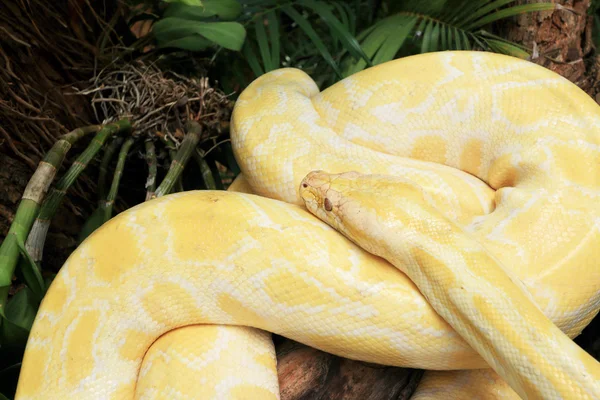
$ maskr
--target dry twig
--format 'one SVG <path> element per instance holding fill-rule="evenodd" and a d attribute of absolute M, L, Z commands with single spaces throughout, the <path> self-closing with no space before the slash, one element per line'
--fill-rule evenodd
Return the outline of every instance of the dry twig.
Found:
<path fill-rule="evenodd" d="M 91 96 L 92 107 L 98 121 L 108 123 L 120 118 L 129 118 L 135 127 L 136 135 L 146 135 L 152 138 L 157 131 L 165 134 L 179 146 L 182 138 L 177 136 L 176 132 L 181 130 L 188 120 L 198 121 L 204 128 L 204 132 L 210 132 L 215 138 L 222 132 L 222 120 L 228 120 L 229 105 L 230 101 L 225 94 L 209 86 L 207 78 L 197 79 L 189 78 L 170 72 L 163 72 L 155 65 L 137 61 L 129 64 L 107 66 L 92 79 L 88 88 L 75 91 L 75 94 Z"/>

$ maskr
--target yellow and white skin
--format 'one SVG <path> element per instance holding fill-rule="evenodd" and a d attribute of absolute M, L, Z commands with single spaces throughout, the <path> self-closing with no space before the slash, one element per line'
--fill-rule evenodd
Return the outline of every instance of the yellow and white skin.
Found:
<path fill-rule="evenodd" d="M 309 210 L 362 248 L 385 259 L 406 274 L 416 285 L 431 305 L 488 363 L 523 398 L 545 399 L 584 398 L 600 398 L 600 363 L 578 346 L 544 315 L 522 283 L 475 239 L 437 209 L 435 199 L 410 180 L 382 175 L 363 175 L 353 172 L 338 174 L 316 171 L 309 174 L 301 183 L 300 193 Z"/>
<path fill-rule="evenodd" d="M 530 347 L 513 347 L 513 364 L 502 355 L 490 357 L 491 348 L 510 349 L 515 337 L 504 338 L 502 331 L 485 333 L 486 346 L 469 344 L 434 308 L 402 269 L 364 250 L 306 210 L 299 189 L 301 181 L 313 170 L 393 176 L 417 184 L 424 196 L 411 205 L 425 207 L 432 198 L 437 211 L 472 239 L 465 244 L 485 254 L 491 265 L 502 266 L 520 292 L 570 338 L 576 337 L 597 313 L 600 302 L 600 272 L 597 266 L 600 244 L 600 107 L 574 84 L 541 66 L 511 57 L 482 52 L 441 52 L 408 57 L 375 66 L 349 77 L 321 92 L 310 76 L 297 69 L 280 69 L 259 77 L 239 95 L 231 121 L 232 146 L 242 174 L 231 191 L 194 191 L 170 195 L 136 206 L 115 217 L 87 238 L 62 267 L 42 302 L 26 347 L 16 399 L 279 398 L 271 331 L 322 350 L 348 358 L 387 365 L 429 369 L 415 398 L 513 398 L 517 395 L 489 367 L 495 367 L 520 394 L 553 389 L 560 374 L 570 377 L 580 364 L 552 365 L 558 376 L 517 370 L 529 364 Z M 574 377 L 570 398 L 594 397 L 594 375 Z M 495 315 L 514 311 L 489 309 L 467 297 L 484 324 Z M 517 335 L 546 334 L 547 321 L 540 317 Z M 231 361 L 248 342 L 255 347 L 239 365 Z M 461 310 L 447 308 L 448 321 L 463 321 L 465 304 Z M 560 363 L 572 347 L 563 337 L 556 356 Z M 422 238 L 425 245 L 436 236 Z"/>

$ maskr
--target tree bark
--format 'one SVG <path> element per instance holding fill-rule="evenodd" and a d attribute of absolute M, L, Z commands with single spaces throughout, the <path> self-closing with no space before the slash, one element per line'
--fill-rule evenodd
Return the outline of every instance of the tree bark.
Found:
<path fill-rule="evenodd" d="M 598 80 L 594 46 L 592 39 L 593 17 L 587 14 L 592 0 L 557 0 L 556 3 L 564 7 L 553 11 L 548 11 L 529 13 L 518 16 L 504 26 L 504 34 L 507 39 L 520 43 L 534 50 L 531 61 L 547 68 L 559 74 L 573 82 L 593 97 L 598 93 L 597 84 Z M 547 0 L 523 0 L 516 2 L 521 4 L 547 2 Z"/>
<path fill-rule="evenodd" d="M 413 393 L 422 375 L 422 371 L 410 369 L 389 367 L 350 360 L 335 356 L 286 339 L 277 349 L 278 366 L 277 367 L 280 386 L 281 400 L 408 400 Z"/>

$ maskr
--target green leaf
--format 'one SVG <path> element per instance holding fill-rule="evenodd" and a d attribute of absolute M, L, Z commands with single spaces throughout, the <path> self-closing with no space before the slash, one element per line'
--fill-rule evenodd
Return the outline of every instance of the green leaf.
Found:
<path fill-rule="evenodd" d="M 170 3 L 181 4 L 192 6 L 200 6 L 201 2 L 201 0 L 162 0 L 166 3 Z"/>
<path fill-rule="evenodd" d="M 200 35 L 214 43 L 228 49 L 237 51 L 241 49 L 246 37 L 246 32 L 244 27 L 240 23 L 234 22 L 200 22 L 187 20 L 179 18 L 169 17 L 161 20 L 154 24 L 153 29 L 154 36 L 160 41 L 167 42 L 196 35 Z"/>
<path fill-rule="evenodd" d="M 441 25 L 440 32 L 440 42 L 441 50 L 447 50 L 448 48 L 449 39 L 448 37 L 450 34 L 450 30 L 448 26 L 446 25 Z"/>
<path fill-rule="evenodd" d="M 41 275 L 39 268 L 29 253 L 26 249 L 25 244 L 18 236 L 17 239 L 17 243 L 22 257 L 19 264 L 21 273 L 22 273 L 26 283 L 40 301 L 45 291 L 44 281 Z"/>
<path fill-rule="evenodd" d="M 225 155 L 227 161 L 227 165 L 228 167 L 233 173 L 236 177 L 241 172 L 240 168 L 236 161 L 232 147 L 230 142 L 226 142 L 221 146 Z"/>
<path fill-rule="evenodd" d="M 488 0 L 484 2 L 473 1 L 473 3 L 477 5 L 473 11 L 463 14 L 461 19 L 456 24 L 457 26 L 462 27 L 468 23 L 476 20 L 495 10 L 496 10 L 512 2 L 515 2 L 515 0 L 500 0 L 490 1 Z"/>
<path fill-rule="evenodd" d="M 225 188 L 223 183 L 222 176 L 214 161 L 215 160 L 213 160 L 209 162 L 209 166 L 213 175 L 214 180 L 216 185 L 216 189 L 219 190 L 224 190 Z"/>
<path fill-rule="evenodd" d="M 344 3 L 335 2 L 331 4 L 338 11 L 342 25 L 347 28 L 351 35 L 355 36 L 355 18 L 354 14 L 350 8 L 348 4 Z"/>
<path fill-rule="evenodd" d="M 200 173 L 203 184 L 204 187 L 209 190 L 217 190 L 217 181 L 209 164 L 206 158 L 202 157 L 196 149 L 198 156 L 196 159 L 200 170 Z M 220 176 L 218 179 L 220 183 Z"/>
<path fill-rule="evenodd" d="M 48 275 L 44 278 L 45 287 L 47 288 L 51 287 L 50 286 L 57 274 L 56 273 L 52 273 Z"/>
<path fill-rule="evenodd" d="M 517 46 L 507 42 L 493 39 L 485 39 L 485 42 L 489 45 L 492 50 L 496 52 L 505 54 L 524 59 L 527 59 L 530 55 L 528 52 L 522 49 Z"/>
<path fill-rule="evenodd" d="M 36 316 L 39 305 L 35 295 L 27 286 L 15 293 L 6 306 L 5 312 L 5 316 L 2 320 L 2 324 L 0 328 L 0 337 L 2 345 L 19 346 L 25 346 L 29 332 Z"/>
<path fill-rule="evenodd" d="M 394 49 L 395 44 L 402 45 L 396 40 L 387 41 L 388 39 L 397 26 L 401 24 L 404 17 L 397 14 L 381 20 L 358 35 L 359 40 L 362 40 L 362 47 L 369 58 L 371 58 L 374 65 L 388 60 Z M 344 76 L 349 76 L 364 69 L 367 65 L 363 58 L 345 68 Z M 386 43 L 387 45 L 382 54 L 378 52 Z M 403 41 L 400 31 L 396 39 Z"/>
<path fill-rule="evenodd" d="M 279 23 L 278 19 L 274 11 L 270 11 L 267 15 L 268 28 L 270 41 L 272 47 L 271 50 L 271 64 L 274 69 L 279 68 L 280 64 L 280 44 Z"/>
<path fill-rule="evenodd" d="M 242 11 L 242 6 L 237 0 L 209 0 L 197 1 L 187 2 L 172 2 L 166 9 L 163 17 L 177 17 L 185 19 L 202 21 L 208 18 L 216 16 L 223 20 L 234 20 L 239 17 Z"/>
<path fill-rule="evenodd" d="M 372 64 L 370 58 L 365 54 L 358 41 L 339 20 L 334 15 L 327 6 L 320 2 L 312 0 L 302 0 L 299 4 L 303 5 L 311 9 L 329 26 L 332 31 L 344 46 L 346 50 L 350 52 L 356 59 L 363 59 L 370 67 Z"/>
<path fill-rule="evenodd" d="M 471 42 L 470 41 L 467 34 L 464 30 L 460 30 L 459 32 L 460 32 L 463 42 L 463 45 L 466 50 L 472 50 Z"/>
<path fill-rule="evenodd" d="M 22 289 L 17 291 L 8 303 L 5 312 L 5 318 L 28 331 L 30 330 L 36 315 L 39 304 L 33 293 L 27 286 Z"/>
<path fill-rule="evenodd" d="M 242 47 L 245 40 L 246 34 L 245 28 L 240 23 L 234 22 L 217 22 L 215 23 L 209 23 L 203 24 L 196 29 L 198 29 L 197 33 L 225 48 L 232 50 L 239 51 Z"/>
<path fill-rule="evenodd" d="M 521 14 L 526 13 L 537 11 L 555 10 L 555 5 L 551 3 L 534 3 L 532 4 L 527 4 L 516 6 L 501 10 L 492 14 L 486 16 L 468 25 L 463 29 L 468 30 L 473 30 L 498 20 Z"/>
<path fill-rule="evenodd" d="M 256 77 L 260 76 L 265 73 L 262 68 L 250 41 L 246 41 L 242 49 L 242 52 L 245 58 Z"/>
<path fill-rule="evenodd" d="M 272 61 L 271 56 L 269 45 L 263 19 L 260 18 L 256 20 L 255 26 L 256 36 L 260 54 L 264 65 L 265 72 L 268 72 L 274 69 L 271 62 Z"/>
<path fill-rule="evenodd" d="M 421 37 L 422 36 L 424 35 L 424 31 L 429 20 L 421 17 L 419 26 L 416 28 L 416 32 L 420 33 Z"/>
<path fill-rule="evenodd" d="M 421 53 L 425 53 L 429 52 L 432 47 L 431 41 L 432 37 L 432 29 L 433 21 L 429 20 L 426 26 L 422 37 L 421 48 Z"/>
<path fill-rule="evenodd" d="M 449 6 L 447 0 L 429 0 L 425 1 L 421 0 L 402 0 L 404 1 L 393 2 L 396 7 L 393 8 L 393 10 L 398 11 L 409 11 L 423 15 L 435 16 L 442 12 L 446 8 Z"/>
<path fill-rule="evenodd" d="M 373 59 L 373 64 L 376 65 L 393 59 L 405 42 L 411 32 L 418 21 L 418 17 L 408 17 L 398 18 L 396 24 L 390 24 L 392 29 L 389 32 L 389 34 Z"/>
<path fill-rule="evenodd" d="M 375 24 L 371 25 L 362 31 L 357 35 L 357 39 L 359 42 L 363 40 L 375 30 L 379 25 L 384 24 L 385 24 L 385 21 L 389 20 L 389 19 L 394 17 L 395 16 L 391 16 L 379 21 Z M 366 51 L 364 52 L 368 54 Z"/>
<path fill-rule="evenodd" d="M 437 22 L 433 22 L 433 28 L 431 33 L 430 44 L 430 48 L 429 50 L 433 52 L 438 50 L 439 43 L 440 37 L 439 39 L 440 31 L 440 26 Z"/>
<path fill-rule="evenodd" d="M 477 32 L 473 33 L 472 32 L 473 37 L 479 37 L 484 40 L 486 39 L 484 38 L 489 38 L 504 42 L 518 47 L 522 50 L 527 51 L 529 50 L 529 48 L 523 45 L 515 43 L 487 31 L 482 29 Z"/>
<path fill-rule="evenodd" d="M 462 50 L 464 49 L 462 45 L 461 36 L 462 30 L 457 29 L 459 28 L 454 28 L 454 49 L 458 50 Z"/>
<path fill-rule="evenodd" d="M 166 42 L 162 42 L 158 44 L 158 48 L 176 48 L 184 50 L 193 51 L 202 51 L 214 44 L 212 42 L 199 35 L 194 35 L 182 38 L 173 40 Z"/>
<path fill-rule="evenodd" d="M 493 51 L 488 44 L 484 43 L 477 35 L 470 34 L 472 35 L 470 35 L 473 40 L 481 49 L 486 50 L 491 50 Z"/>
<path fill-rule="evenodd" d="M 475 13 L 489 2 L 489 0 L 480 1 L 464 0 L 459 0 L 455 7 L 452 7 L 454 12 L 449 14 L 446 20 L 453 26 L 461 27 L 464 25 L 464 21 Z M 515 0 L 508 0 L 513 1 Z"/>
<path fill-rule="evenodd" d="M 308 21 L 290 5 L 282 5 L 282 11 L 286 13 L 306 34 L 315 46 L 325 60 L 332 68 L 338 77 L 342 79 L 342 75 L 336 62 L 314 29 Z"/>
<path fill-rule="evenodd" d="M 179 39 L 186 37 L 195 35 L 195 26 L 197 22 L 187 21 L 180 18 L 163 18 L 155 23 L 152 27 L 152 33 L 158 41 L 166 42 Z M 181 24 L 182 20 L 185 24 Z"/>
<path fill-rule="evenodd" d="M 97 229 L 105 223 L 105 207 L 99 206 L 94 211 L 87 219 L 84 224 L 79 234 L 78 239 L 78 243 L 80 244 L 91 234 Z"/>

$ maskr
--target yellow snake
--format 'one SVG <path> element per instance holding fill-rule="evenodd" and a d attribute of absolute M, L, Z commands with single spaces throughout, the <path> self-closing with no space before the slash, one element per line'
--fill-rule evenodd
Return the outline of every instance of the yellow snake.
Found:
<path fill-rule="evenodd" d="M 89 237 L 70 257 L 53 282 L 39 310 L 27 343 L 16 399 L 276 399 L 279 395 L 270 331 L 343 357 L 390 365 L 428 369 L 414 399 L 517 398 L 600 398 L 600 366 L 571 342 L 598 312 L 600 297 L 600 108 L 577 86 L 543 67 L 507 56 L 480 52 L 441 52 L 408 57 L 366 69 L 320 92 L 312 79 L 298 69 L 280 69 L 259 77 L 239 96 L 232 119 L 232 143 L 243 174 L 228 191 L 195 191 L 170 195 L 140 205 L 118 215 Z M 343 176 L 310 174 L 317 169 L 333 173 L 360 172 Z"/>

